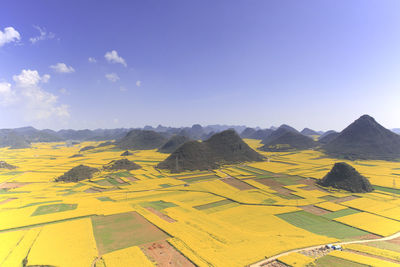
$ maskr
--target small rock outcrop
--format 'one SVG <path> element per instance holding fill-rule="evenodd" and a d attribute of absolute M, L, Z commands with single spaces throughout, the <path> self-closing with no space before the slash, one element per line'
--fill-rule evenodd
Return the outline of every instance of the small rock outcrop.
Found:
<path fill-rule="evenodd" d="M 132 153 L 127 150 L 120 155 L 121 156 L 126 156 L 133 155 L 133 153 Z"/>
<path fill-rule="evenodd" d="M 100 170 L 90 167 L 84 165 L 80 165 L 71 169 L 67 172 L 60 176 L 55 179 L 56 182 L 78 182 L 82 180 L 90 179 L 94 176 L 92 175 Z"/>
<path fill-rule="evenodd" d="M 373 188 L 368 179 L 363 176 L 354 168 L 350 165 L 344 162 L 335 163 L 331 171 L 321 180 L 317 183 L 325 187 L 333 187 L 339 189 L 341 189 L 355 193 L 364 193 L 373 191 Z"/>
<path fill-rule="evenodd" d="M 103 166 L 105 170 L 134 170 L 139 169 L 142 167 L 132 161 L 130 161 L 127 159 L 121 159 L 119 160 L 114 160 Z"/>
<path fill-rule="evenodd" d="M 17 167 L 13 165 L 9 164 L 8 163 L 4 161 L 0 161 L 0 169 L 7 169 L 11 170 L 12 169 L 16 169 Z"/>

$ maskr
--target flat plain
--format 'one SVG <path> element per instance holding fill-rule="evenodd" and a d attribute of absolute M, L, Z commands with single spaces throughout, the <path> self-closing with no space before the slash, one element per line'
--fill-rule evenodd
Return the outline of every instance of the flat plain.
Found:
<path fill-rule="evenodd" d="M 369 179 L 375 189 L 372 193 L 355 193 L 317 186 L 316 181 L 323 178 L 337 160 L 312 149 L 295 152 L 257 152 L 269 156 L 267 161 L 225 166 L 213 171 L 198 171 L 175 174 L 160 170 L 154 167 L 168 156 L 155 150 L 137 150 L 125 157 L 142 166 L 142 169 L 127 171 L 106 171 L 101 167 L 113 160 L 124 158 L 119 155 L 124 151 L 110 147 L 102 147 L 82 152 L 83 157 L 69 158 L 83 147 L 91 145 L 96 146 L 100 142 L 84 142 L 69 148 L 62 143 L 34 143 L 30 149 L 0 149 L 0 158 L 19 168 L 12 170 L 0 170 L 0 266 L 28 266 L 32 265 L 65 266 L 246 266 L 283 253 L 290 252 L 265 265 L 278 263 L 282 266 L 364 266 L 368 264 L 389 266 L 399 264 L 400 238 L 381 240 L 400 232 L 400 189 L 399 162 L 368 160 L 346 161 Z M 74 183 L 54 182 L 55 178 L 79 164 L 102 169 L 91 179 Z M 357 241 L 368 240 L 360 245 L 344 245 L 344 251 L 325 251 L 307 248 L 331 244 Z M 260 147 L 260 141 L 244 139 L 254 150 Z"/>

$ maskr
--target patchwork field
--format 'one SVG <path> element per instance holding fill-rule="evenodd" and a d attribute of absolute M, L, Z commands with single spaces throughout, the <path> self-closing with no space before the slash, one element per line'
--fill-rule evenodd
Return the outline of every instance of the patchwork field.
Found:
<path fill-rule="evenodd" d="M 347 161 L 369 179 L 376 189 L 371 193 L 361 194 L 319 187 L 315 182 L 323 177 L 337 160 L 327 157 L 316 151 L 261 153 L 269 157 L 263 162 L 226 166 L 214 171 L 198 171 L 173 174 L 155 169 L 156 164 L 169 156 L 152 150 L 132 151 L 132 155 L 125 157 L 140 165 L 142 169 L 127 171 L 114 171 L 102 170 L 91 179 L 74 183 L 54 182 L 55 178 L 79 164 L 99 168 L 113 160 L 120 159 L 123 151 L 110 147 L 103 147 L 81 152 L 82 157 L 71 157 L 83 147 L 99 142 L 84 142 L 73 146 L 66 146 L 62 143 L 35 143 L 31 149 L 0 149 L 0 159 L 18 167 L 12 171 L 0 169 L 0 266 L 32 266 L 36 265 L 59 266 L 220 266 L 303 266 L 307 265 L 326 266 L 394 266 L 399 264 L 400 242 L 396 236 L 400 229 L 400 189 L 399 162 L 373 161 Z M 343 244 L 343 251 L 329 251 L 322 249 L 327 243 Z M 260 147 L 259 141 L 245 140 L 254 148 Z M 275 256 L 274 260 L 267 262 L 262 260 Z"/>

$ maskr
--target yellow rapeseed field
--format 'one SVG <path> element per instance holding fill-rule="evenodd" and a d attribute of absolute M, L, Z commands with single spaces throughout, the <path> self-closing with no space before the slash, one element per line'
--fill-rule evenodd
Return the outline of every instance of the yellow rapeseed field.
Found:
<path fill-rule="evenodd" d="M 336 250 L 329 253 L 329 255 L 344 259 L 358 263 L 364 264 L 368 266 L 386 267 L 397 266 L 399 265 L 396 263 L 391 262 L 375 258 L 348 252 Z"/>
<path fill-rule="evenodd" d="M 87 218 L 86 219 L 82 219 L 47 225 L 43 227 L 28 256 L 28 265 L 42 265 L 65 266 L 90 266 L 98 254 L 92 230 L 91 220 Z"/>
<path fill-rule="evenodd" d="M 155 266 L 144 254 L 139 247 L 136 246 L 118 250 L 102 255 L 102 257 L 107 267 L 126 267 L 137 266 L 150 267 Z"/>
<path fill-rule="evenodd" d="M 335 220 L 357 228 L 379 235 L 384 236 L 388 236 L 400 231 L 400 222 L 369 213 L 363 212 L 353 214 L 338 218 L 335 219 Z"/>
<path fill-rule="evenodd" d="M 312 258 L 299 253 L 294 252 L 284 256 L 279 257 L 278 260 L 289 266 L 298 267 L 300 267 L 305 266 L 314 262 L 314 259 Z"/>

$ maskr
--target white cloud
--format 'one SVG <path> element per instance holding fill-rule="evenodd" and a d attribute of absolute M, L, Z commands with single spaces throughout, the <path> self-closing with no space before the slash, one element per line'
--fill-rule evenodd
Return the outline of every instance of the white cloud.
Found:
<path fill-rule="evenodd" d="M 119 63 L 125 66 L 126 67 L 127 65 L 124 59 L 117 54 L 119 53 L 115 50 L 113 50 L 109 52 L 106 52 L 105 56 L 104 56 L 107 61 L 111 63 Z"/>
<path fill-rule="evenodd" d="M 19 32 L 17 31 L 12 27 L 6 27 L 5 29 L 4 27 L 4 32 L 0 30 L 0 47 L 6 44 L 7 43 L 18 41 L 21 39 Z"/>
<path fill-rule="evenodd" d="M 142 81 L 138 80 L 137 82 L 136 80 L 136 85 L 137 87 L 141 87 Z"/>
<path fill-rule="evenodd" d="M 61 119 L 69 117 L 68 105 L 58 103 L 58 97 L 55 95 L 43 89 L 40 85 L 47 82 L 50 78 L 50 75 L 46 74 L 42 76 L 35 70 L 22 70 L 19 75 L 14 75 L 13 79 L 15 82 L 15 88 L 10 88 L 14 93 L 18 103 L 16 103 L 24 112 L 25 116 L 28 121 L 38 121 L 53 118 Z"/>
<path fill-rule="evenodd" d="M 89 57 L 88 60 L 90 63 L 95 63 L 98 61 L 93 57 Z"/>
<path fill-rule="evenodd" d="M 38 82 L 46 83 L 50 80 L 50 75 L 46 74 L 41 77 L 38 72 L 39 71 L 33 70 L 25 70 L 25 69 L 21 71 L 21 74 L 13 76 L 13 79 L 18 87 L 27 87 L 36 86 L 40 83 Z"/>
<path fill-rule="evenodd" d="M 118 75 L 115 73 L 108 73 L 110 74 L 106 74 L 105 76 L 109 81 L 114 82 L 118 81 L 120 79 Z"/>
<path fill-rule="evenodd" d="M 32 26 L 39 31 L 40 35 L 35 37 L 33 37 L 29 39 L 32 44 L 35 44 L 36 42 L 48 39 L 53 39 L 55 36 L 55 34 L 51 32 L 47 32 L 45 28 L 41 28 L 38 26 Z"/>
<path fill-rule="evenodd" d="M 68 66 L 64 63 L 58 63 L 54 65 L 49 66 L 56 72 L 61 73 L 71 73 L 75 71 L 73 67 L 72 66 Z"/>
<path fill-rule="evenodd" d="M 15 93 L 11 88 L 11 84 L 6 82 L 0 82 L 0 105 L 5 106 L 7 106 L 11 104 L 16 100 Z"/>

